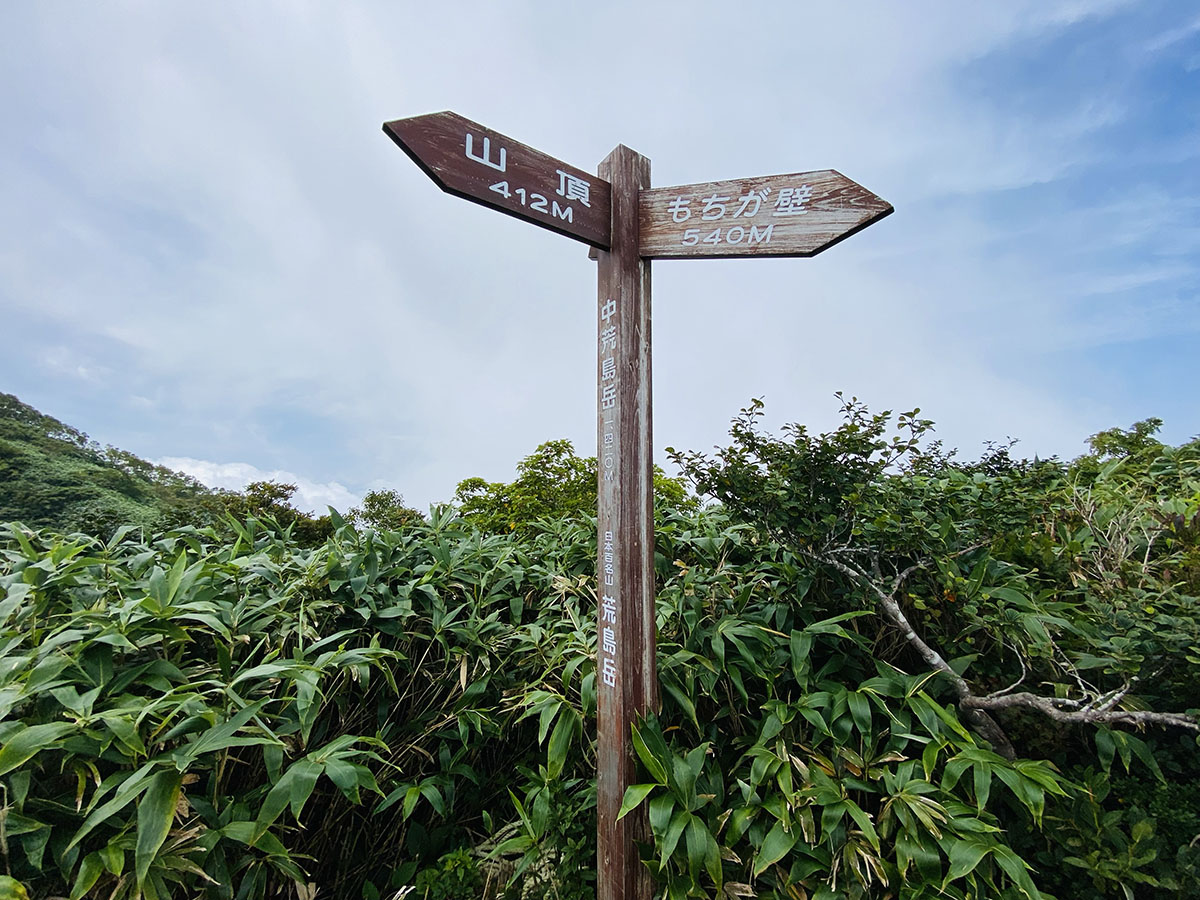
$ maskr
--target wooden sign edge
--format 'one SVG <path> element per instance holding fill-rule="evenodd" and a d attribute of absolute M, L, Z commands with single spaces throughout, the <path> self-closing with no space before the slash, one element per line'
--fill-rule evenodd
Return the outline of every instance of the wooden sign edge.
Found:
<path fill-rule="evenodd" d="M 774 252 L 768 251 L 748 253 L 663 254 L 654 252 L 642 255 L 643 259 L 663 260 L 740 259 L 775 258 L 810 258 L 828 249 L 892 214 L 895 210 L 894 206 L 888 202 L 887 207 L 845 232 L 810 251 L 802 252 Z"/>
<path fill-rule="evenodd" d="M 451 187 L 411 149 L 399 135 L 389 127 L 395 123 L 409 119 L 443 114 L 459 115 L 448 110 L 384 122 L 382 128 L 385 133 L 442 191 L 485 208 L 554 232 L 571 239 L 602 250 L 608 250 L 611 245 L 611 235 L 609 243 L 597 242 L 566 230 L 552 222 L 525 216 L 516 211 L 490 204 L 483 200 L 463 191 Z M 476 124 L 469 120 L 465 120 L 472 124 Z"/>

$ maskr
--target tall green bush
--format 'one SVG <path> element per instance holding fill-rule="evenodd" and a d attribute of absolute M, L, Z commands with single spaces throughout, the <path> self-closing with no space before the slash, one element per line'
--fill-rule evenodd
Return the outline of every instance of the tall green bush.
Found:
<path fill-rule="evenodd" d="M 794 428 L 785 441 L 758 433 L 752 416 L 735 424 L 733 445 L 714 458 L 683 458 L 688 475 L 723 505 L 661 509 L 656 551 L 661 710 L 635 728 L 639 778 L 624 806 L 647 811 L 653 839 L 643 854 L 664 896 L 814 898 L 1200 896 L 1194 814 L 1187 800 L 1200 786 L 1193 722 L 1197 701 L 1196 596 L 1200 502 L 1199 448 L 1139 445 L 1124 455 L 1098 453 L 1074 464 L 1014 462 L 1003 448 L 965 465 L 922 443 L 924 423 L 912 415 L 889 437 L 888 421 L 851 405 L 843 428 L 819 437 Z M 489 535 L 444 507 L 395 531 L 364 529 L 331 516 L 329 540 L 312 547 L 258 519 L 149 535 L 123 528 L 106 541 L 7 525 L 0 537 L 0 843 L 7 871 L 38 897 L 210 898 L 458 896 L 584 900 L 594 894 L 595 533 L 587 516 L 538 517 Z M 897 627 L 889 602 L 950 671 L 938 667 Z M 988 706 L 988 697 L 1045 698 L 1051 712 L 1028 702 Z"/>

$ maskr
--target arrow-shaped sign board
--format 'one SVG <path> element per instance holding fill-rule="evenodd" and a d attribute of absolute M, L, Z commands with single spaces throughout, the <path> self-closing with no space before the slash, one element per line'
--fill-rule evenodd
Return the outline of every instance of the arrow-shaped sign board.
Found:
<path fill-rule="evenodd" d="M 640 254 L 643 258 L 744 257 L 808 257 L 816 254 L 893 212 L 892 205 L 834 170 L 741 179 L 643 190 L 639 199 Z"/>
<path fill-rule="evenodd" d="M 506 136 L 486 128 L 452 112 L 439 112 L 384 123 L 384 131 L 445 191 L 603 249 L 610 247 L 611 217 L 611 191 L 609 183 Z"/>

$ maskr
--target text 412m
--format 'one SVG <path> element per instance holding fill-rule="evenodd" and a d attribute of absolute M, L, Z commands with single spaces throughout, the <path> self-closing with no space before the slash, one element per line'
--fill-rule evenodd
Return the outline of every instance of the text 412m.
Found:
<path fill-rule="evenodd" d="M 530 209 L 567 222 L 573 222 L 573 208 L 569 205 L 564 207 L 556 200 L 549 199 L 542 194 L 534 192 L 528 192 L 523 187 L 510 190 L 508 181 L 502 181 L 489 186 L 490 190 L 499 194 L 506 199 L 511 199 L 515 194 L 522 206 L 526 206 Z"/>

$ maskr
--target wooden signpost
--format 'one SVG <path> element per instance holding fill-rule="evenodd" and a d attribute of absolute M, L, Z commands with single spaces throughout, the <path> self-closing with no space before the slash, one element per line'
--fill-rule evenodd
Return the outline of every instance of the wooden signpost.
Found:
<path fill-rule="evenodd" d="M 443 190 L 590 244 L 598 261 L 597 362 L 598 554 L 597 561 L 597 900 L 651 900 L 652 886 L 648 869 L 640 863 L 635 842 L 650 840 L 646 817 L 631 815 L 617 821 L 620 804 L 635 772 L 630 725 L 658 704 L 655 652 L 654 558 L 652 467 L 650 258 L 813 256 L 892 212 L 893 206 L 836 171 L 828 170 L 651 189 L 649 160 L 620 145 L 600 164 L 596 177 L 451 112 L 442 112 L 384 123 L 384 130 Z"/>

